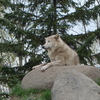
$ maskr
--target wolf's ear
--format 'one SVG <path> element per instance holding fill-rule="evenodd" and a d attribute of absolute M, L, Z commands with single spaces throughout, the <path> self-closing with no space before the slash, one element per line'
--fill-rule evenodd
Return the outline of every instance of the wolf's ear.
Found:
<path fill-rule="evenodd" d="M 60 35 L 57 33 L 54 38 L 57 39 L 58 39 Z"/>

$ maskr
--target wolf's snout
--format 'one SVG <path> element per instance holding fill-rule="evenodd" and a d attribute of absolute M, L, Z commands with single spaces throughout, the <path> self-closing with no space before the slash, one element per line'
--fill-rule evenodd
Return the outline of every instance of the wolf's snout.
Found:
<path fill-rule="evenodd" d="M 45 46 L 43 44 L 42 48 L 45 49 Z"/>

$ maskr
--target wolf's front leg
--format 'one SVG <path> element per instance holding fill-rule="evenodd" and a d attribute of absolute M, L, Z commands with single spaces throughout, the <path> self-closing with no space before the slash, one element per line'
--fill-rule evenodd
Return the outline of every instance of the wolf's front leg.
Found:
<path fill-rule="evenodd" d="M 42 63 L 44 64 L 37 65 L 32 67 L 32 69 L 34 69 L 38 67 L 41 67 L 47 64 L 48 63 Z"/>
<path fill-rule="evenodd" d="M 41 71 L 44 71 L 50 67 L 55 66 L 59 66 L 63 65 L 62 61 L 60 60 L 56 60 L 58 61 L 54 61 L 47 64 L 41 68 Z"/>
<path fill-rule="evenodd" d="M 48 64 L 44 66 L 41 68 L 41 71 L 45 71 L 46 69 L 50 67 L 50 65 Z"/>

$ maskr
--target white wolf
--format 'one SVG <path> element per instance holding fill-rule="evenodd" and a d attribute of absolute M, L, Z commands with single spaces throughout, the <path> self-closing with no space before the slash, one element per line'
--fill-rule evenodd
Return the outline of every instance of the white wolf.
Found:
<path fill-rule="evenodd" d="M 33 67 L 32 69 L 35 69 L 37 67 L 43 66 L 41 69 L 41 71 L 44 71 L 48 68 L 53 66 L 57 66 L 72 65 L 78 65 L 79 63 L 79 58 L 77 53 L 73 50 L 65 43 L 64 42 L 60 37 L 58 33 L 55 35 L 50 36 L 46 38 L 45 39 L 46 43 L 43 45 L 43 49 L 44 48 L 48 50 L 48 55 L 50 59 L 51 62 L 50 63 L 46 63 L 38 65 Z"/>

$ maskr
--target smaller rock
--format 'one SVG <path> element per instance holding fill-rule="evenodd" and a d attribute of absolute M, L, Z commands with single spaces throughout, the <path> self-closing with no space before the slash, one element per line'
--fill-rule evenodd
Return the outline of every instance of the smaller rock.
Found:
<path fill-rule="evenodd" d="M 81 73 L 77 72 L 76 70 L 70 69 L 68 70 L 67 70 L 63 72 L 59 75 L 57 77 L 55 80 L 54 84 L 51 91 L 52 91 L 52 100 L 100 100 L 100 86 L 97 85 L 93 80 L 86 76 Z"/>

